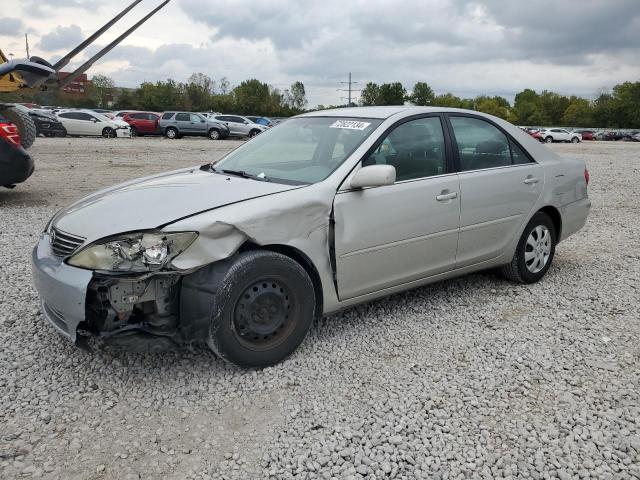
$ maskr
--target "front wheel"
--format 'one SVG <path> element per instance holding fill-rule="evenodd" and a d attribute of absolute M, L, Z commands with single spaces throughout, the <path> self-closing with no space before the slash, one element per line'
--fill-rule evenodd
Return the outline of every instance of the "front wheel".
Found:
<path fill-rule="evenodd" d="M 545 143 L 552 143 L 553 141 L 553 137 L 549 136 L 545 138 Z"/>
<path fill-rule="evenodd" d="M 520 283 L 534 283 L 540 280 L 546 273 L 550 267 L 555 253 L 556 235 L 555 227 L 549 216 L 542 212 L 537 212 L 527 225 L 519 241 L 515 254 L 510 263 L 502 268 L 503 275 L 509 280 Z"/>
<path fill-rule="evenodd" d="M 132 126 L 130 128 L 130 135 L 131 137 L 135 137 L 139 136 L 139 135 L 136 128 Z"/>
<path fill-rule="evenodd" d="M 250 134 L 249 132 L 249 137 L 252 138 L 256 136 L 260 133 L 260 130 L 254 129 L 255 130 L 251 130 Z"/>
<path fill-rule="evenodd" d="M 315 297 L 313 284 L 305 270 L 296 262 L 284 255 L 269 251 L 248 251 L 240 254 L 219 281 L 220 287 L 214 300 L 208 339 L 208 346 L 225 360 L 243 367 L 264 367 L 282 361 L 298 348 L 304 339 L 311 325 L 315 311 Z"/>
<path fill-rule="evenodd" d="M 212 140 L 216 140 L 220 139 L 220 135 L 219 131 L 215 129 L 211 129 L 208 134 L 209 138 Z"/>
<path fill-rule="evenodd" d="M 115 138 L 116 134 L 115 130 L 110 127 L 105 127 L 102 131 L 102 136 L 105 138 Z"/>
<path fill-rule="evenodd" d="M 577 137 L 573 137 L 571 141 L 571 143 L 575 143 L 574 144 L 579 142 L 580 141 Z"/>

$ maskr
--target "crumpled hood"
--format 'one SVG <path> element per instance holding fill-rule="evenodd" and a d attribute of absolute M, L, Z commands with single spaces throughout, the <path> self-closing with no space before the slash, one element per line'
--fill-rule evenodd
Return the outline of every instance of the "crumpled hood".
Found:
<path fill-rule="evenodd" d="M 153 229 L 191 215 L 249 199 L 293 189 L 301 186 L 265 182 L 213 173 L 193 167 L 131 181 L 94 193 L 63 209 L 55 215 L 51 225 L 68 233 L 86 238 L 88 243 L 105 237 L 124 232 Z"/>

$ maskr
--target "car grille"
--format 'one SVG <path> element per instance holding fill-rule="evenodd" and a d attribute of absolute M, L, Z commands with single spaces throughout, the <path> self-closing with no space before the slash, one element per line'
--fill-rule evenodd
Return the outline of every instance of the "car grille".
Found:
<path fill-rule="evenodd" d="M 85 238 L 67 233 L 55 228 L 52 228 L 51 233 L 51 247 L 53 252 L 56 256 L 65 257 L 72 254 L 82 245 L 85 240 Z"/>

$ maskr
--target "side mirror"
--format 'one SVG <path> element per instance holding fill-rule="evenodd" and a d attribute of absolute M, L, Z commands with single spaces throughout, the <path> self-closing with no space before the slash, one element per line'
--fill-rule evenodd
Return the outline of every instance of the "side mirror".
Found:
<path fill-rule="evenodd" d="M 100 121 L 94 117 L 91 121 L 95 123 L 97 123 Z"/>
<path fill-rule="evenodd" d="M 246 125 L 250 124 L 249 123 L 249 122 L 245 120 L 243 123 Z"/>
<path fill-rule="evenodd" d="M 394 166 L 390 165 L 371 165 L 362 168 L 356 172 L 350 182 L 351 188 L 358 188 L 384 186 L 394 184 L 396 179 L 396 171 Z"/>

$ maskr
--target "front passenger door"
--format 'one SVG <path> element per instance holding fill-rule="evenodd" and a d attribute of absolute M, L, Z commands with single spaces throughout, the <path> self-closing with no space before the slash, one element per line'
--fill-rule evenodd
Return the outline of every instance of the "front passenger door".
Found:
<path fill-rule="evenodd" d="M 356 297 L 448 271 L 454 268 L 455 264 L 460 208 L 459 181 L 448 160 L 447 149 L 440 116 L 428 116 L 399 124 L 382 139 L 362 162 L 362 167 L 377 164 L 392 164 L 396 170 L 396 183 L 392 185 L 359 189 L 341 189 L 334 199 L 335 249 L 338 293 L 340 300 Z"/>

